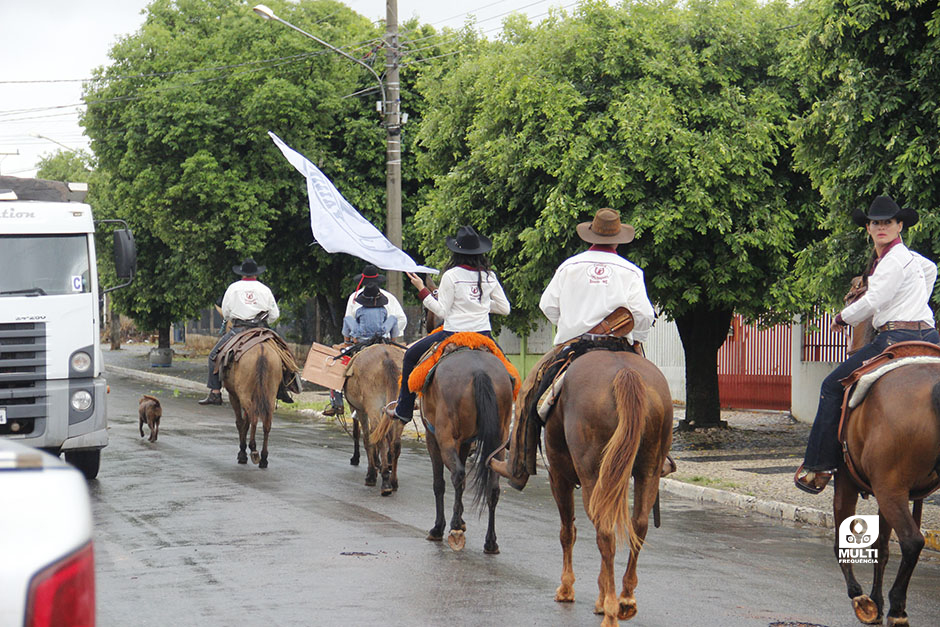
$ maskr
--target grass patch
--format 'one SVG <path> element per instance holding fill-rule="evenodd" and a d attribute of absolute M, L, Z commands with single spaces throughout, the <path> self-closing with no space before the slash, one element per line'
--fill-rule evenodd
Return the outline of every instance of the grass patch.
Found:
<path fill-rule="evenodd" d="M 721 489 L 731 489 L 740 488 L 741 484 L 727 480 L 697 475 L 687 477 L 681 476 L 675 477 L 680 481 L 706 487 Z"/>

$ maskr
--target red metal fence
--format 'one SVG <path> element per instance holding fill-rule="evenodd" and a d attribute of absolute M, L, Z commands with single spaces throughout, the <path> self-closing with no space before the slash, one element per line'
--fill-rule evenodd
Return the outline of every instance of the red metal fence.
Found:
<path fill-rule="evenodd" d="M 722 407 L 731 408 L 789 410 L 791 405 L 791 367 L 792 329 L 791 325 L 779 325 L 761 330 L 757 324 L 745 324 L 741 316 L 735 314 L 727 339 L 718 352 L 718 374 L 720 403 Z"/>

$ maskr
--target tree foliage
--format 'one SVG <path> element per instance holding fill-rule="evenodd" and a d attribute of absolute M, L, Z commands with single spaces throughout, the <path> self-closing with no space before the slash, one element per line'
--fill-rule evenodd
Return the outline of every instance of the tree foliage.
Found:
<path fill-rule="evenodd" d="M 781 281 L 792 270 L 792 255 L 811 233 L 813 197 L 806 180 L 792 171 L 787 121 L 800 110 L 800 98 L 784 73 L 783 61 L 796 32 L 797 11 L 783 2 L 759 4 L 750 0 L 700 0 L 692 2 L 631 2 L 617 8 L 587 1 L 570 19 L 560 13 L 534 28 L 519 19 L 508 23 L 502 40 L 485 47 L 475 59 L 421 84 L 430 106 L 418 136 L 426 152 L 418 161 L 436 186 L 416 218 L 428 255 L 440 260 L 439 245 L 455 224 L 470 223 L 494 238 L 494 262 L 509 290 L 514 307 L 512 324 L 520 329 L 536 318 L 538 297 L 560 261 L 584 247 L 574 227 L 604 205 L 616 208 L 637 228 L 637 240 L 622 251 L 645 269 L 649 294 L 665 315 L 678 321 L 686 353 L 689 415 L 702 424 L 718 419 L 716 351 L 724 339 L 732 312 L 777 320 L 806 305 L 789 296 Z"/>
<path fill-rule="evenodd" d="M 94 161 L 92 155 L 82 150 L 74 151 L 59 150 L 51 154 L 43 156 L 38 163 L 37 177 L 43 179 L 68 182 L 88 183 L 92 177 Z"/>
<path fill-rule="evenodd" d="M 832 234 L 800 255 L 800 278 L 805 288 L 826 297 L 834 306 L 847 288 L 849 277 L 864 270 L 865 235 L 848 218 L 854 208 L 866 209 L 876 195 L 891 194 L 900 204 L 920 210 L 921 223 L 904 236 L 907 243 L 935 259 L 940 255 L 940 178 L 940 65 L 940 11 L 936 3 L 923 0 L 814 0 L 809 5 L 812 20 L 794 63 L 802 92 L 814 104 L 794 124 L 796 164 L 810 176 L 828 211 L 821 223 Z"/>

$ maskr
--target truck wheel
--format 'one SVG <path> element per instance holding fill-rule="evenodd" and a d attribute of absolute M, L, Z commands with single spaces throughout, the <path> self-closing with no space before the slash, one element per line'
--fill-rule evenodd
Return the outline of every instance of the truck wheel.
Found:
<path fill-rule="evenodd" d="M 94 450 L 83 450 L 65 451 L 65 460 L 82 472 L 85 478 L 90 480 L 96 478 L 100 468 L 101 450 L 97 449 Z"/>

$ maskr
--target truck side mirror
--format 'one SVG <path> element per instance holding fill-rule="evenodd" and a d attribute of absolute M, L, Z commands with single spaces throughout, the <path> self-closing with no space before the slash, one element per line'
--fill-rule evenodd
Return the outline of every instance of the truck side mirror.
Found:
<path fill-rule="evenodd" d="M 129 228 L 115 230 L 113 234 L 114 242 L 114 258 L 116 274 L 119 279 L 132 279 L 136 271 L 136 247 L 133 235 Z"/>

